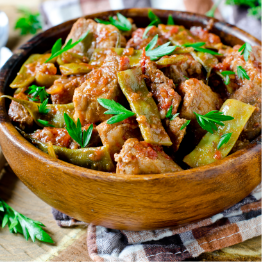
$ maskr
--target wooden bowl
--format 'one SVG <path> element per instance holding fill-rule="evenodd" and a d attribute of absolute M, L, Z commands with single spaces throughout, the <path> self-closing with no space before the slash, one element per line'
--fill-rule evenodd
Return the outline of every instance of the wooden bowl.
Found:
<path fill-rule="evenodd" d="M 245 149 L 237 152 L 224 159 L 209 165 L 176 173 L 147 175 L 119 175 L 91 170 L 80 167 L 52 158 L 35 147 L 21 136 L 8 119 L 6 101 L 0 100 L 0 143 L 5 156 L 12 169 L 17 175 L 34 193 L 48 204 L 62 212 L 79 220 L 115 229 L 132 230 L 143 230 L 164 228 L 194 222 L 212 216 L 237 203 L 249 194 L 260 183 L 261 164 L 260 137 L 255 140 Z M 64 40 L 75 20 L 71 20 L 37 35 L 16 51 L 6 64 L 0 74 L 0 89 L 1 95 L 6 94 L 12 95 L 13 91 L 9 86 L 25 60 L 33 53 L 42 53 L 50 49 L 54 42 L 61 36 Z M 248 42 L 253 45 L 260 45 L 261 42 L 238 28 L 215 19 L 212 31 L 221 37 L 224 43 L 232 45 Z M 211 18 L 191 13 L 161 10 L 153 10 L 165 23 L 167 16 L 171 13 L 176 24 L 181 24 L 187 27 L 195 25 L 205 26 Z M 138 26 L 146 27 L 149 22 L 147 15 L 148 9 L 125 9 L 120 12 L 128 17 L 132 17 Z M 110 15 L 114 15 L 118 11 L 110 11 L 87 16 L 88 19 L 97 17 L 105 19 Z"/>

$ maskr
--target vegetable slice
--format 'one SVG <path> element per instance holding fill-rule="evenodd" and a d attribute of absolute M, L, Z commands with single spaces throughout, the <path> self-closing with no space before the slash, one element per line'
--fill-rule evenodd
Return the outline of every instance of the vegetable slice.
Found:
<path fill-rule="evenodd" d="M 40 114 L 38 108 L 41 104 L 30 101 L 19 99 L 10 96 L 4 95 L 0 97 L 2 98 L 7 98 L 19 103 L 25 107 L 33 118 L 36 124 L 42 127 L 44 126 L 38 120 L 40 119 L 48 122 L 52 126 L 60 128 L 65 127 L 64 113 L 66 113 L 71 117 L 73 117 L 74 111 L 74 107 L 73 103 L 67 104 L 49 104 L 45 107 L 51 111 L 46 114 Z"/>
<path fill-rule="evenodd" d="M 96 68 L 96 67 L 86 63 L 67 63 L 69 64 L 60 65 L 60 70 L 63 75 L 71 75 L 82 74 L 86 74 L 90 72 L 91 70 Z"/>
<path fill-rule="evenodd" d="M 234 117 L 234 119 L 230 121 L 225 122 L 223 126 L 219 126 L 217 131 L 212 134 L 208 132 L 202 139 L 195 149 L 182 160 L 192 167 L 196 167 L 206 165 L 216 161 L 216 160 L 221 159 L 227 156 L 233 147 L 245 125 L 255 109 L 255 107 L 234 99 L 227 99 L 222 107 L 220 111 L 227 115 Z M 228 133 L 232 133 L 231 137 L 227 143 L 222 145 L 218 151 L 217 147 L 222 136 Z"/>
<path fill-rule="evenodd" d="M 173 145 L 169 137 L 163 127 L 161 121 L 158 109 L 155 102 L 150 94 L 142 77 L 142 72 L 141 68 L 136 68 L 120 72 L 118 72 L 118 79 L 120 86 L 130 105 L 132 111 L 136 114 L 140 129 L 143 137 L 145 141 L 149 143 L 168 146 Z"/>

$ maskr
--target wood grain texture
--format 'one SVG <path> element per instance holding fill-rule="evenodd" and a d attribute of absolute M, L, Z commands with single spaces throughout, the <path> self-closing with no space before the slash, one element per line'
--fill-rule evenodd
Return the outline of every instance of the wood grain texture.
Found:
<path fill-rule="evenodd" d="M 254 141 L 248 148 L 237 152 L 226 158 L 210 165 L 175 173 L 150 175 L 133 175 L 127 176 L 101 172 L 85 169 L 50 157 L 25 140 L 16 130 L 7 117 L 6 109 L 8 105 L 3 99 L 0 103 L 0 144 L 7 160 L 16 174 L 36 195 L 55 208 L 77 219 L 111 228 L 130 230 L 136 230 L 155 229 L 180 225 L 194 222 L 213 215 L 233 205 L 248 195 L 261 181 L 261 158 L 260 137 Z M 13 90 L 8 87 L 24 61 L 30 54 L 47 51 L 59 36 L 65 39 L 74 21 L 73 20 L 41 33 L 22 46 L 7 63 L 0 74 L 0 88 L 1 94 L 12 95 Z M 261 44 L 258 40 L 239 29 L 225 23 L 215 20 L 213 32 L 219 34 L 224 42 L 231 45 L 240 44 L 246 41 L 252 44 Z M 173 14 L 175 24 L 182 24 L 188 27 L 195 25 L 206 25 L 210 18 L 195 14 L 172 11 L 154 10 L 164 23 L 169 13 Z M 121 11 L 125 16 L 132 17 L 139 26 L 144 26 L 148 25 L 147 9 L 127 9 Z M 104 19 L 109 15 L 113 15 L 118 11 L 110 11 L 87 16 L 89 18 L 98 17 Z"/>

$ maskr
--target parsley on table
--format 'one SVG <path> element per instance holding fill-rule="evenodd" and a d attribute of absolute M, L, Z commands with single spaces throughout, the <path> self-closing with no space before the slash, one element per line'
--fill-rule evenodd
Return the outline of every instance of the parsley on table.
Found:
<path fill-rule="evenodd" d="M 50 125 L 48 121 L 40 119 L 37 119 L 37 121 L 41 124 L 46 127 L 53 127 L 55 126 L 51 124 Z"/>
<path fill-rule="evenodd" d="M 7 203 L 0 199 L 0 216 L 2 219 L 2 228 L 4 228 L 7 224 L 11 233 L 18 233 L 23 234 L 26 240 L 30 237 L 34 243 L 36 239 L 40 241 L 50 243 L 54 243 L 54 242 L 50 236 L 41 228 L 45 227 L 41 222 L 33 220 L 18 212 L 8 205 Z"/>
<path fill-rule="evenodd" d="M 22 30 L 20 32 L 21 35 L 32 34 L 36 34 L 37 30 L 42 29 L 41 21 L 39 13 L 34 13 L 30 12 L 30 10 L 23 8 L 18 9 L 22 16 L 17 19 L 14 29 L 18 29 Z"/>
<path fill-rule="evenodd" d="M 51 56 L 45 61 L 45 63 L 49 62 L 49 61 L 65 52 L 71 49 L 75 46 L 81 42 L 86 38 L 89 33 L 89 30 L 81 36 L 78 40 L 73 43 L 72 44 L 72 39 L 71 39 L 67 42 L 63 48 L 62 47 L 62 39 L 60 38 L 56 41 L 52 48 L 51 52 Z"/>
<path fill-rule="evenodd" d="M 44 114 L 46 114 L 50 112 L 52 110 L 47 108 L 48 98 L 44 100 L 40 105 L 39 107 L 38 105 L 39 113 Z"/>
<path fill-rule="evenodd" d="M 159 24 L 162 24 L 162 22 L 159 17 L 155 14 L 154 13 L 152 10 L 148 10 L 148 17 L 152 23 L 153 21 L 156 26 Z"/>
<path fill-rule="evenodd" d="M 213 110 L 215 111 L 211 111 L 204 115 L 201 115 L 195 112 L 193 113 L 196 115 L 197 119 L 197 121 L 201 127 L 203 129 L 207 131 L 212 134 L 215 132 L 212 130 L 216 130 L 217 131 L 218 129 L 216 125 L 224 126 L 224 122 L 223 124 L 222 121 L 229 121 L 234 119 L 234 117 L 222 114 L 224 113 L 217 110 Z"/>
<path fill-rule="evenodd" d="M 130 31 L 132 29 L 132 25 L 128 19 L 126 17 L 119 13 L 117 13 L 117 16 L 118 20 L 114 19 L 113 17 L 109 16 L 109 21 L 105 21 L 101 19 L 95 18 L 95 21 L 102 24 L 109 24 L 113 25 L 117 28 L 122 31 Z"/>
<path fill-rule="evenodd" d="M 120 104 L 116 102 L 113 100 L 101 98 L 97 99 L 97 100 L 101 106 L 109 110 L 103 113 L 106 114 L 112 114 L 116 115 L 112 117 L 108 120 L 107 121 L 108 124 L 113 124 L 124 120 L 130 117 L 135 115 L 135 113 L 129 110 L 128 110 Z"/>
<path fill-rule="evenodd" d="M 237 66 L 237 74 L 240 79 L 244 80 L 245 79 L 250 80 L 250 78 L 247 73 L 245 69 L 241 66 Z"/>
<path fill-rule="evenodd" d="M 196 43 L 187 43 L 182 46 L 189 47 L 193 47 L 195 51 L 206 53 L 207 53 L 214 55 L 218 55 L 220 56 L 223 55 L 212 50 L 204 48 L 202 48 L 200 47 L 206 44 L 205 42 L 198 42 Z"/>
<path fill-rule="evenodd" d="M 177 46 L 169 46 L 171 42 L 170 41 L 162 45 L 155 48 L 154 47 L 156 44 L 158 39 L 158 35 L 156 35 L 149 43 L 146 47 L 145 49 L 146 53 L 147 54 L 145 55 L 150 57 L 150 60 L 156 60 L 163 56 L 167 55 L 171 53 L 175 50 Z"/>
<path fill-rule="evenodd" d="M 250 52 L 252 51 L 252 47 L 249 43 L 245 43 L 239 48 L 238 52 L 242 52 L 241 53 L 242 56 L 243 54 L 245 61 L 248 61 L 249 55 L 250 57 Z"/>
<path fill-rule="evenodd" d="M 77 122 L 77 126 L 75 123 L 69 116 L 68 114 L 64 113 L 64 118 L 66 125 L 66 129 L 71 137 L 72 138 L 82 147 L 80 148 L 85 148 L 88 144 L 91 138 L 91 137 L 93 130 L 93 124 L 90 125 L 87 130 L 82 130 L 80 119 L 78 118 Z"/>
<path fill-rule="evenodd" d="M 225 77 L 225 79 L 224 83 L 227 85 L 230 83 L 230 79 L 229 75 L 233 75 L 236 74 L 232 71 L 224 71 L 220 73 Z"/>
<path fill-rule="evenodd" d="M 227 133 L 222 135 L 219 142 L 217 146 L 217 149 L 220 149 L 222 145 L 228 143 L 229 139 L 230 140 L 232 133 L 231 131 L 231 133 Z"/>
<path fill-rule="evenodd" d="M 175 115 L 172 114 L 173 106 L 172 104 L 167 112 L 166 117 L 166 118 L 170 120 L 174 120 L 179 114 L 180 113 L 176 113 Z"/>
<path fill-rule="evenodd" d="M 168 15 L 167 25 L 175 25 L 173 18 L 171 14 Z"/>
<path fill-rule="evenodd" d="M 181 126 L 180 130 L 182 130 L 187 126 L 188 126 L 191 121 L 192 120 L 188 120 Z"/>
<path fill-rule="evenodd" d="M 28 93 L 28 95 L 32 95 L 34 97 L 29 97 L 28 96 L 29 100 L 35 101 L 37 101 L 39 100 L 35 98 L 39 96 L 41 104 L 49 95 L 45 90 L 45 87 L 41 87 L 34 85 L 33 85 L 29 87 L 27 91 L 26 89 L 26 93 Z"/>
<path fill-rule="evenodd" d="M 215 12 L 219 5 L 222 0 L 219 0 L 218 2 L 213 5 L 211 9 L 207 12 L 206 13 L 205 15 L 209 17 L 215 17 Z"/>

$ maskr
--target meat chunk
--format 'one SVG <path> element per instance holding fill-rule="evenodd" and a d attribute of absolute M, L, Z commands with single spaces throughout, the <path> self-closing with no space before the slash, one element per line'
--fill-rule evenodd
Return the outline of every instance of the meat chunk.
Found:
<path fill-rule="evenodd" d="M 203 78 L 202 65 L 197 61 L 189 54 L 185 54 L 186 57 L 187 55 L 187 61 L 182 61 L 178 63 L 171 65 L 167 67 L 165 72 L 167 76 L 173 80 L 175 84 L 179 84 L 184 81 L 188 78 L 195 78 L 199 79 Z"/>
<path fill-rule="evenodd" d="M 183 124 L 185 124 L 187 120 L 182 118 L 176 117 L 176 118 L 170 121 L 171 120 L 166 120 L 166 129 L 169 136 L 173 144 L 172 143 L 172 147 L 175 153 L 177 151 L 186 133 L 186 128 L 185 128 L 181 130 L 179 129 L 181 128 Z"/>
<path fill-rule="evenodd" d="M 103 145 L 109 145 L 109 149 L 110 153 L 112 159 L 114 159 L 114 155 L 115 153 L 119 153 L 126 140 L 130 138 L 138 138 L 138 140 L 141 136 L 139 128 L 137 123 L 134 118 L 129 118 L 125 120 L 114 124 L 107 124 L 106 121 L 98 125 L 97 128 L 99 134 L 102 141 Z"/>
<path fill-rule="evenodd" d="M 88 74 L 80 76 L 73 76 L 69 77 L 63 76 L 58 79 L 54 81 L 54 83 L 50 88 L 46 90 L 48 94 L 52 95 L 51 96 L 51 99 L 53 104 L 65 104 L 70 103 L 72 102 L 75 89 L 83 84 L 88 78 Z"/>
<path fill-rule="evenodd" d="M 73 99 L 75 110 L 74 118 L 77 120 L 79 118 L 82 124 L 102 122 L 110 118 L 112 116 L 103 114 L 107 110 L 99 104 L 97 100 L 99 98 L 103 98 L 117 100 L 121 93 L 118 85 L 117 74 L 119 63 L 119 56 L 117 56 L 115 52 L 111 51 L 111 53 L 107 57 L 104 64 L 98 69 L 92 71 L 89 75 L 90 78 L 85 81 L 80 87 L 76 88 Z"/>
<path fill-rule="evenodd" d="M 153 26 L 148 32 L 147 34 L 147 38 L 143 38 L 143 33 L 144 35 L 145 28 L 140 28 L 133 32 L 132 34 L 132 38 L 127 42 L 126 47 L 129 48 L 131 47 L 138 50 L 144 48 L 142 47 L 146 47 L 151 40 L 152 40 L 154 36 L 158 34 L 159 35 L 157 43 L 155 46 L 156 47 L 163 44 L 169 41 L 162 36 L 161 37 L 159 29 L 157 27 Z"/>
<path fill-rule="evenodd" d="M 170 172 L 175 172 L 180 171 L 183 169 L 177 165 L 169 156 L 164 153 L 162 147 L 156 145 L 152 145 L 143 141 L 139 142 L 137 138 L 131 138 L 126 141 L 120 153 L 115 155 L 115 160 L 117 163 L 117 168 L 116 173 L 123 174 L 154 174 Z"/>
<path fill-rule="evenodd" d="M 97 23 L 91 19 L 79 18 L 74 24 L 66 40 L 66 44 L 71 38 L 73 43 L 78 40 L 83 34 L 89 30 L 92 37 L 91 45 L 89 41 L 84 41 L 80 43 L 71 49 L 70 48 L 70 52 L 80 53 L 85 55 L 87 54 L 89 58 L 93 52 L 97 48 L 110 48 L 115 47 L 118 39 L 118 32 L 120 35 L 120 31 L 116 27 L 112 25 L 108 25 Z M 126 42 L 124 37 L 121 35 L 121 46 L 124 46 Z"/>
<path fill-rule="evenodd" d="M 180 117 L 191 120 L 196 119 L 194 112 L 203 115 L 213 110 L 219 110 L 222 105 L 222 101 L 218 94 L 212 91 L 210 87 L 204 84 L 203 81 L 193 78 L 186 81 L 181 84 L 178 90 L 182 95 L 183 101 L 182 107 L 180 113 Z"/>
<path fill-rule="evenodd" d="M 165 76 L 163 72 L 156 67 L 155 63 L 151 61 L 148 59 L 146 59 L 145 64 L 145 74 L 148 78 L 146 80 L 147 85 L 148 85 L 151 92 L 152 92 L 154 97 L 157 101 L 161 119 L 164 119 L 168 110 L 172 104 L 173 108 L 172 113 L 175 114 L 181 101 L 181 98 L 179 94 L 174 90 L 175 86 L 172 80 Z"/>

